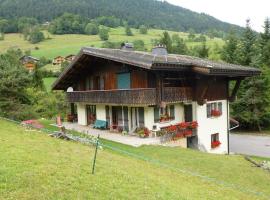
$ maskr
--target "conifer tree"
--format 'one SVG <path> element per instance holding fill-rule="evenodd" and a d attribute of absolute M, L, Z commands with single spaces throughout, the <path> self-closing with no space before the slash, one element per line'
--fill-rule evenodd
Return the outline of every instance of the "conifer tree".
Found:
<path fill-rule="evenodd" d="M 231 32 L 228 37 L 223 48 L 222 53 L 221 51 L 221 56 L 222 60 L 223 60 L 229 63 L 235 63 L 237 60 L 237 56 L 236 52 L 238 43 L 238 39 L 235 35 L 234 32 Z"/>

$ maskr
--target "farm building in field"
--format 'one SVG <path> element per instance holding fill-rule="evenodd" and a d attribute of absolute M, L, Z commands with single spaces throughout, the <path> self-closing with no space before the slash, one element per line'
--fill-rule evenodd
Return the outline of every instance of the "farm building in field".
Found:
<path fill-rule="evenodd" d="M 24 55 L 26 56 L 22 56 L 20 59 L 21 63 L 24 65 L 27 70 L 31 72 L 32 71 L 36 68 L 37 62 L 40 60 L 36 58 L 33 58 L 35 57 Z"/>
<path fill-rule="evenodd" d="M 73 61 L 75 59 L 76 55 L 71 54 L 65 57 L 65 61 L 69 62 L 69 63 Z"/>
<path fill-rule="evenodd" d="M 58 56 L 54 58 L 52 62 L 53 65 L 60 65 L 65 61 L 65 57 L 61 56 Z"/>
<path fill-rule="evenodd" d="M 72 114 L 77 113 L 78 119 L 78 124 L 86 126 L 101 123 L 107 129 L 118 132 L 126 132 L 130 134 L 138 133 L 144 136 L 155 135 L 172 140 L 179 140 L 182 146 L 213 153 L 228 153 L 228 138 L 230 126 L 229 109 L 229 101 L 233 101 L 241 81 L 246 77 L 254 76 L 260 74 L 260 70 L 253 68 L 212 61 L 184 55 L 168 54 L 166 48 L 159 46 L 153 49 L 151 53 L 119 49 L 83 48 L 72 62 L 59 77 L 53 85 L 53 90 L 67 90 L 67 99 L 72 105 Z M 229 87 L 229 82 L 234 82 L 234 88 L 230 92 Z M 77 111 L 73 111 L 76 104 Z"/>

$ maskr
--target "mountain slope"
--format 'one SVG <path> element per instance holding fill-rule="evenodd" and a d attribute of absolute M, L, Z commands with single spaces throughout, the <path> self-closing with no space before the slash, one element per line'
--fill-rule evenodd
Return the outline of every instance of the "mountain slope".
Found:
<path fill-rule="evenodd" d="M 181 7 L 164 2 L 153 0 L 112 0 L 45 0 L 47 1 L 41 0 L 0 0 L 0 17 L 7 18 L 13 18 L 25 16 L 30 17 L 34 17 L 42 21 L 49 21 L 65 12 L 79 14 L 85 17 L 92 18 L 100 16 L 115 16 L 128 21 L 131 26 L 137 26 L 143 24 L 153 27 L 182 31 L 186 31 L 191 28 L 198 32 L 204 32 L 211 29 L 227 32 L 233 27 L 237 32 L 242 30 L 242 28 L 238 26 L 223 22 L 205 14 L 200 14 Z"/>

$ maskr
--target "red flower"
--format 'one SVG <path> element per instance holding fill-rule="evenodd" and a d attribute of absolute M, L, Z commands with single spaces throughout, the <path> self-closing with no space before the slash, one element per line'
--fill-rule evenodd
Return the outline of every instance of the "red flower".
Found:
<path fill-rule="evenodd" d="M 177 129 L 176 125 L 172 125 L 168 127 L 167 126 L 167 131 L 170 132 L 175 132 Z"/>
<path fill-rule="evenodd" d="M 150 133 L 149 129 L 148 128 L 144 128 L 144 135 L 145 137 L 149 137 Z"/>
<path fill-rule="evenodd" d="M 181 129 L 186 129 L 188 127 L 189 123 L 187 122 L 182 122 L 178 124 L 178 127 Z"/>
<path fill-rule="evenodd" d="M 217 117 L 221 115 L 221 112 L 218 110 L 212 110 L 211 113 L 211 115 Z"/>
<path fill-rule="evenodd" d="M 191 129 L 195 129 L 199 126 L 198 125 L 197 121 L 190 122 L 190 125 L 189 125 Z"/>
<path fill-rule="evenodd" d="M 211 142 L 211 148 L 215 148 L 219 146 L 220 146 L 221 142 L 219 141 L 215 141 Z"/>
<path fill-rule="evenodd" d="M 192 134 L 192 130 L 186 130 L 185 132 L 184 130 L 184 135 L 187 136 L 191 136 Z"/>

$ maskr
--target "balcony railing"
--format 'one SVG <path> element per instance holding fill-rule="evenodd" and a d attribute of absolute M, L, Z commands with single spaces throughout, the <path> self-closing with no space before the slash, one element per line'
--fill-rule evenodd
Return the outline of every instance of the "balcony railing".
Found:
<path fill-rule="evenodd" d="M 133 104 L 152 105 L 157 105 L 157 100 L 156 96 L 157 92 L 156 88 L 141 88 L 139 89 L 132 89 L 110 90 L 103 90 L 81 91 L 67 92 L 67 100 L 70 102 L 80 102 L 91 103 L 118 104 L 128 104 L 135 105 Z M 178 102 L 190 100 L 192 99 L 192 93 L 191 88 L 170 88 L 166 87 L 168 88 L 164 88 L 162 101 L 169 103 L 172 102 Z"/>

